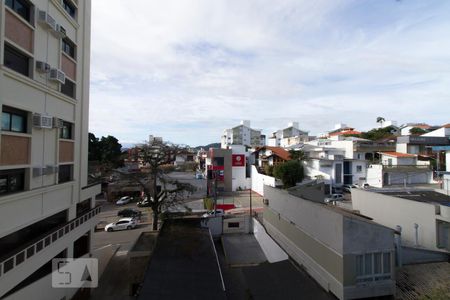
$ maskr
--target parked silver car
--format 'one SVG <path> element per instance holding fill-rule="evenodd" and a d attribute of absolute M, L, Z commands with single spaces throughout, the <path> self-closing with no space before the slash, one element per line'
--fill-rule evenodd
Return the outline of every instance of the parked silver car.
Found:
<path fill-rule="evenodd" d="M 329 195 L 329 196 L 325 198 L 325 203 L 328 203 L 336 201 L 342 201 L 344 200 L 344 196 L 341 194 L 333 194 Z"/>
<path fill-rule="evenodd" d="M 114 223 L 111 223 L 105 226 L 105 231 L 109 232 L 121 230 L 129 230 L 135 228 L 137 225 L 136 220 L 133 218 L 122 218 L 118 221 Z"/>

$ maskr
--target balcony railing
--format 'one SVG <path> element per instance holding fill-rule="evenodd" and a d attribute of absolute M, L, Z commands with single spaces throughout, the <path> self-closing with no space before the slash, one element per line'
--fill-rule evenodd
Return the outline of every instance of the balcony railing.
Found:
<path fill-rule="evenodd" d="M 42 238 L 25 248 L 20 250 L 15 254 L 4 260 L 0 264 L 0 281 L 2 276 L 27 260 L 34 256 L 34 255 L 48 247 L 55 242 L 71 232 L 95 216 L 101 211 L 101 207 L 95 207 L 83 215 L 79 217 L 74 219 L 50 233 L 46 235 Z"/>
<path fill-rule="evenodd" d="M 431 166 L 429 165 L 389 165 L 383 164 L 383 168 L 386 169 L 400 170 L 401 169 L 410 169 L 408 170 L 414 169 L 427 170 L 431 170 Z"/>

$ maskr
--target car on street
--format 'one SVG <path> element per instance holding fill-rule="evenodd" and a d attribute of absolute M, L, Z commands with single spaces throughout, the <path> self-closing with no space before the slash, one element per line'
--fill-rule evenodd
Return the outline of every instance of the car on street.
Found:
<path fill-rule="evenodd" d="M 105 231 L 109 232 L 121 230 L 129 230 L 135 228 L 137 225 L 136 220 L 133 218 L 122 218 L 117 221 L 118 222 L 111 223 L 105 226 Z"/>
<path fill-rule="evenodd" d="M 138 202 L 137 203 L 137 207 L 149 207 L 150 205 L 147 197 L 144 198 L 144 199 Z M 153 200 L 152 196 L 150 199 Z"/>
<path fill-rule="evenodd" d="M 356 185 L 352 184 L 345 184 L 347 185 L 343 185 L 342 189 L 344 193 L 351 193 L 351 189 L 356 188 L 360 188 Z"/>
<path fill-rule="evenodd" d="M 325 203 L 328 203 L 336 201 L 343 201 L 344 199 L 344 198 L 343 194 L 333 194 L 329 195 L 329 196 L 325 198 Z"/>
<path fill-rule="evenodd" d="M 121 217 L 126 217 L 139 218 L 142 216 L 142 212 L 140 210 L 131 208 L 126 208 L 121 210 L 116 214 Z"/>
<path fill-rule="evenodd" d="M 125 197 L 121 197 L 116 203 L 116 205 L 124 205 L 129 203 L 132 199 L 130 196 L 123 196 Z"/>
<path fill-rule="evenodd" d="M 209 217 L 214 217 L 214 210 L 210 211 L 209 211 L 202 215 L 202 217 L 206 218 Z M 216 212 L 215 216 L 224 216 L 224 214 L 225 214 L 223 209 L 216 209 Z"/>

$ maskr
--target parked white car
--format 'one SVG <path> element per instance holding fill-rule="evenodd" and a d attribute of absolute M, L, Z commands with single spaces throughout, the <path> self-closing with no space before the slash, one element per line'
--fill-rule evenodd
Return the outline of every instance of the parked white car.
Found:
<path fill-rule="evenodd" d="M 129 203 L 132 199 L 130 196 L 125 196 L 121 198 L 116 202 L 116 205 L 124 205 Z"/>
<path fill-rule="evenodd" d="M 111 223 L 105 226 L 105 231 L 109 232 L 121 230 L 129 230 L 135 228 L 137 225 L 136 220 L 133 218 L 122 218 L 118 221 L 114 223 Z"/>
<path fill-rule="evenodd" d="M 344 200 L 344 196 L 341 194 L 332 194 L 330 195 L 328 196 L 330 197 L 325 198 L 325 203 L 328 203 L 336 201 L 342 201 Z"/>
<path fill-rule="evenodd" d="M 214 217 L 214 211 L 214 210 L 210 211 L 209 211 L 202 215 L 202 217 L 206 218 L 209 217 Z M 223 209 L 216 209 L 216 214 L 215 216 L 224 216 L 224 214 L 225 214 Z"/>

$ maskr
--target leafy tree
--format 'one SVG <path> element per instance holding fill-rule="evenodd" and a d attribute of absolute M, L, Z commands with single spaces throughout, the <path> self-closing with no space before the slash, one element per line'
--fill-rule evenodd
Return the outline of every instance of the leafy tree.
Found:
<path fill-rule="evenodd" d="M 176 180 L 171 180 L 167 175 L 167 165 L 171 164 L 175 161 L 176 155 L 180 153 L 184 150 L 178 146 L 164 142 L 154 142 L 150 144 L 146 144 L 139 148 L 138 156 L 142 161 L 145 166 L 144 171 L 137 173 L 127 173 L 116 170 L 114 171 L 125 177 L 134 181 L 140 185 L 145 195 L 149 201 L 150 208 L 152 209 L 153 225 L 153 230 L 157 230 L 159 215 L 166 209 L 179 203 L 195 191 L 195 187 L 188 183 L 180 182 Z M 158 194 L 158 184 L 161 184 L 161 192 Z"/>
<path fill-rule="evenodd" d="M 302 161 L 306 159 L 306 155 L 305 155 L 304 151 L 300 150 L 298 151 L 291 149 L 289 152 L 291 159 L 298 160 Z"/>
<path fill-rule="evenodd" d="M 285 188 L 288 188 L 296 185 L 297 182 L 301 182 L 304 177 L 304 173 L 303 166 L 300 161 L 296 160 L 292 160 L 276 165 L 274 169 L 273 173 L 276 178 L 281 179 Z"/>
<path fill-rule="evenodd" d="M 99 140 L 93 133 L 89 133 L 88 155 L 88 160 L 91 161 L 100 161 L 101 157 L 100 145 Z"/>
<path fill-rule="evenodd" d="M 395 131 L 395 128 L 391 126 L 387 126 L 389 127 L 380 128 L 376 128 L 371 130 L 367 132 L 364 132 L 358 136 L 365 139 L 374 140 L 374 141 L 386 138 L 392 136 Z"/>
<path fill-rule="evenodd" d="M 111 164 L 115 167 L 117 167 L 121 165 L 121 154 L 122 154 L 121 150 L 122 146 L 114 136 L 107 135 L 109 136 L 105 137 L 100 138 L 100 149 L 101 153 L 100 160 L 103 163 L 107 163 Z"/>
<path fill-rule="evenodd" d="M 421 128 L 415 127 L 412 128 L 408 131 L 413 135 L 421 135 L 427 132 L 427 131 Z"/>

